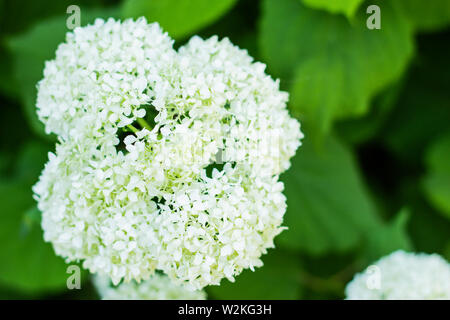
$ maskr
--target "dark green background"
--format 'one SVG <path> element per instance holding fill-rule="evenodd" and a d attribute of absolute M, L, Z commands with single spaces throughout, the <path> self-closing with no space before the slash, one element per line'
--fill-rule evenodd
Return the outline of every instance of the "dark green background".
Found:
<path fill-rule="evenodd" d="M 224 279 L 220 287 L 207 288 L 210 298 L 255 299 L 343 299 L 345 284 L 358 272 L 380 257 L 398 249 L 438 253 L 450 259 L 450 45 L 450 1 L 392 0 L 366 2 L 362 0 L 325 1 L 321 0 L 213 0 L 35 1 L 31 0 L 11 1 L 0 0 L 0 298 L 98 298 L 86 273 L 82 274 L 82 289 L 69 291 L 66 287 L 66 265 L 42 239 L 39 212 L 32 197 L 31 186 L 36 182 L 50 151 L 54 149 L 55 137 L 46 135 L 35 113 L 36 84 L 43 76 L 44 61 L 53 58 L 57 45 L 64 40 L 68 5 L 77 4 L 81 9 L 82 24 L 90 23 L 97 17 L 147 17 L 149 21 L 158 21 L 181 46 L 192 34 L 225 36 L 267 65 L 267 72 L 280 79 L 282 88 L 290 92 L 289 110 L 301 121 L 305 138 L 292 162 L 292 167 L 282 177 L 288 202 L 285 224 L 289 229 L 276 238 L 277 248 L 263 257 L 264 265 L 255 272 L 245 271 L 233 284 Z M 369 30 L 366 26 L 368 4 L 378 4 L 381 10 L 381 30 Z"/>

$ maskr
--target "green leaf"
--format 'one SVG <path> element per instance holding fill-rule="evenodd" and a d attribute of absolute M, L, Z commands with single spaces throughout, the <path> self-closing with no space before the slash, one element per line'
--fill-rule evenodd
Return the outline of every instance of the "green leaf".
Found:
<path fill-rule="evenodd" d="M 296 256 L 284 252 L 278 249 L 269 251 L 271 252 L 262 258 L 264 266 L 256 268 L 254 272 L 247 270 L 237 277 L 234 284 L 225 279 L 221 281 L 221 285 L 208 287 L 209 297 L 216 299 L 235 299 L 239 300 L 272 299 L 298 299 L 300 289 L 298 276 L 299 276 L 300 263 Z"/>
<path fill-rule="evenodd" d="M 369 30 L 366 26 L 367 17 L 365 10 L 359 11 L 351 23 L 346 18 L 307 8 L 297 0 L 264 0 L 260 42 L 262 54 L 271 71 L 277 76 L 289 83 L 291 95 L 291 106 L 296 114 L 300 115 L 302 119 L 315 129 L 314 133 L 322 135 L 328 132 L 334 120 L 364 115 L 367 111 L 370 99 L 388 85 L 398 79 L 405 69 L 413 53 L 413 40 L 409 25 L 402 15 L 387 2 L 374 2 L 380 6 L 382 14 L 381 30 Z"/>
<path fill-rule="evenodd" d="M 27 183 L 32 184 L 36 182 L 39 175 L 44 166 L 48 159 L 48 153 L 50 149 L 50 146 L 42 142 L 32 141 L 25 144 L 22 149 L 19 153 L 15 171 L 15 178 Z"/>
<path fill-rule="evenodd" d="M 417 252 L 423 252 L 443 254 L 446 250 L 446 246 L 450 241 L 450 220 L 432 208 L 423 196 L 422 190 L 420 190 L 418 183 L 411 183 L 412 181 L 407 181 L 402 188 L 402 194 L 403 202 L 411 214 L 408 223 L 408 232 Z"/>
<path fill-rule="evenodd" d="M 416 31 L 435 31 L 449 26 L 450 22 L 450 1 L 446 0 L 435 0 L 431 1 L 417 0 L 401 0 L 395 2 L 402 10 L 405 15 L 411 22 Z"/>
<path fill-rule="evenodd" d="M 145 16 L 149 22 L 158 22 L 164 30 L 168 32 L 171 37 L 176 38 L 182 38 L 212 23 L 226 13 L 235 4 L 236 0 L 126 0 L 123 5 L 122 12 L 125 18 L 131 17 L 136 18 Z"/>
<path fill-rule="evenodd" d="M 7 183 L 2 182 L 0 185 L 0 199 L 2 215 L 2 222 L 0 225 L 0 262 L 0 283 L 15 290 L 19 290 L 31 294 L 35 294 L 42 291 L 50 291 L 64 288 L 67 279 L 66 266 L 62 258 L 56 257 L 50 244 L 44 243 L 40 225 L 29 218 L 25 218 L 25 213 L 33 207 L 34 203 L 29 185 L 15 182 Z"/>
<path fill-rule="evenodd" d="M 317 9 L 323 9 L 335 14 L 337 13 L 341 13 L 345 15 L 350 18 L 354 15 L 360 5 L 364 0 L 332 0 L 334 1 L 326 0 L 302 0 L 304 4 L 312 8 Z"/>
<path fill-rule="evenodd" d="M 435 142 L 428 150 L 426 156 L 427 174 L 424 180 L 424 186 L 425 192 L 430 202 L 434 207 L 445 215 L 450 219 L 450 133 L 448 133 Z"/>
<path fill-rule="evenodd" d="M 368 262 L 377 260 L 382 257 L 396 250 L 403 250 L 410 251 L 413 249 L 406 229 L 409 216 L 409 212 L 406 210 L 402 210 L 392 221 L 377 228 L 368 233 L 367 245 L 365 247 L 363 251 L 364 256 Z"/>
<path fill-rule="evenodd" d="M 448 61 L 448 53 L 450 49 L 448 38 L 441 35 L 429 35 L 419 38 L 418 47 L 418 55 L 412 67 L 395 107 L 380 132 L 380 140 L 398 158 L 410 167 L 421 169 L 423 165 L 422 160 L 427 147 L 444 132 L 448 131 L 448 126 L 450 119 L 450 92 L 448 88 L 448 76 L 450 72 L 450 65 Z"/>
<path fill-rule="evenodd" d="M 40 213 L 32 196 L 32 185 L 36 182 L 40 172 L 47 158 L 48 145 L 37 142 L 28 142 L 19 153 L 12 177 L 0 180 L 0 213 L 1 217 L 0 230 L 0 284 L 11 290 L 34 296 L 43 292 L 60 290 L 64 288 L 67 279 L 66 266 L 62 258 L 56 256 L 51 245 L 44 242 L 40 221 Z"/>
<path fill-rule="evenodd" d="M 60 16 L 55 18 L 42 21 L 25 33 L 10 39 L 8 42 L 9 47 L 14 56 L 14 74 L 20 91 L 19 95 L 22 101 L 26 115 L 30 125 L 34 131 L 42 136 L 46 136 L 44 132 L 44 126 L 38 119 L 35 106 L 37 92 L 36 87 L 38 81 L 42 79 L 45 61 L 54 58 L 58 44 L 62 43 L 65 38 L 65 34 L 69 31 L 66 26 L 66 16 Z M 117 16 L 117 9 L 104 9 L 98 10 L 84 9 L 81 13 L 81 25 L 92 23 L 97 18 L 105 18 Z"/>
<path fill-rule="evenodd" d="M 315 149 L 310 140 L 305 140 L 305 144 L 297 151 L 297 155 L 292 160 L 292 167 L 281 177 L 285 184 L 285 192 L 288 207 L 285 217 L 285 224 L 289 229 L 282 232 L 277 239 L 278 243 L 284 247 L 317 255 L 332 251 L 344 251 L 357 246 L 365 234 L 380 224 L 373 205 L 359 174 L 351 152 L 334 138 L 327 138 L 319 151 Z"/>
<path fill-rule="evenodd" d="M 353 145 L 359 145 L 375 137 L 387 120 L 398 99 L 403 87 L 403 81 L 399 81 L 385 89 L 385 90 L 374 98 L 372 102 L 370 111 L 362 117 L 354 119 L 348 119 L 341 121 L 336 124 L 336 130 L 343 140 Z"/>

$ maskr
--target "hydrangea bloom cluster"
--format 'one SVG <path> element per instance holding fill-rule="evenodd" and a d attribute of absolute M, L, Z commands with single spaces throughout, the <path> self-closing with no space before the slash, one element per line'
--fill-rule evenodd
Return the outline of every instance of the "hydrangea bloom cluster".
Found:
<path fill-rule="evenodd" d="M 372 272 L 364 272 L 356 275 L 352 281 L 346 286 L 346 293 L 347 299 L 370 300 L 395 300 L 416 299 L 420 300 L 429 299 L 450 299 L 450 265 L 447 261 L 437 254 L 409 253 L 402 251 L 397 251 L 381 259 L 374 264 L 375 268 L 371 267 Z M 371 285 L 369 277 L 374 277 L 374 281 Z"/>
<path fill-rule="evenodd" d="M 109 278 L 105 276 L 94 276 L 93 282 L 102 300 L 206 300 L 206 293 L 202 290 L 192 291 L 181 285 L 174 284 L 167 276 L 156 273 L 148 279 L 139 283 L 132 281 L 128 283 L 122 283 L 117 286 L 113 286 Z"/>
<path fill-rule="evenodd" d="M 45 240 L 52 243 L 57 253 L 69 261 L 84 260 L 83 265 L 91 271 L 109 275 L 114 282 L 147 279 L 159 268 L 174 281 L 198 288 L 218 283 L 225 277 L 231 280 L 245 268 L 261 266 L 260 256 L 273 246 L 273 238 L 283 230 L 281 226 L 286 206 L 282 182 L 278 181 L 279 174 L 288 169 L 302 137 L 299 123 L 290 117 L 286 108 L 287 94 L 279 90 L 279 83 L 264 73 L 264 64 L 253 61 L 247 52 L 232 45 L 228 39 L 218 40 L 217 36 L 206 40 L 195 37 L 177 51 L 173 49 L 173 42 L 157 23 L 149 24 L 144 19 L 120 21 L 96 21 L 94 25 L 75 29 L 58 48 L 55 59 L 46 64 L 44 78 L 38 85 L 38 114 L 47 131 L 58 135 L 60 140 L 33 190 L 41 212 Z"/>

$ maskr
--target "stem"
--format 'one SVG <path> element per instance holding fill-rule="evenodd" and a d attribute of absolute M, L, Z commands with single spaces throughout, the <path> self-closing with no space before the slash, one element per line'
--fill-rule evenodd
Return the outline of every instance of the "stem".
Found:
<path fill-rule="evenodd" d="M 142 118 L 138 118 L 137 121 L 142 127 L 143 128 L 145 128 L 151 131 L 152 129 L 152 127 Z"/>
<path fill-rule="evenodd" d="M 131 125 L 127 125 L 127 128 L 131 130 L 133 133 L 137 133 L 139 130 L 132 125 L 130 124 Z"/>

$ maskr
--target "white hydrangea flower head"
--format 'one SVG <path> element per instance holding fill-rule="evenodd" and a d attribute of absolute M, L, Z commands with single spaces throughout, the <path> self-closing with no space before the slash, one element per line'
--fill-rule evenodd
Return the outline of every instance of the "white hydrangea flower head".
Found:
<path fill-rule="evenodd" d="M 244 51 L 232 45 L 228 39 L 218 40 L 217 36 L 206 40 L 194 37 L 176 52 L 172 48 L 172 40 L 155 24 L 148 25 L 145 20 L 119 22 L 111 19 L 106 23 L 98 19 L 94 26 L 77 29 L 58 50 L 55 60 L 48 63 L 39 87 L 38 112 L 48 131 L 59 135 L 60 140 L 34 189 L 39 208 L 43 213 L 42 224 L 46 241 L 52 242 L 56 252 L 68 260 L 84 260 L 84 266 L 92 272 L 109 275 L 114 282 L 148 279 L 157 269 L 163 271 L 175 282 L 199 289 L 208 285 L 217 285 L 225 277 L 232 281 L 243 269 L 261 266 L 260 256 L 273 246 L 273 238 L 283 230 L 282 223 L 286 207 L 282 184 L 277 177 L 288 168 L 302 137 L 299 122 L 290 117 L 286 108 L 287 94 L 279 90 L 279 83 L 264 73 L 264 65 L 256 62 Z M 89 86 L 77 88 L 84 78 L 93 74 Z M 105 79 L 115 79 L 114 85 L 105 84 Z M 111 51 L 104 60 L 98 53 Z M 136 81 L 145 85 L 133 86 Z M 121 99 L 110 99 L 117 94 Z M 65 96 L 56 92 L 65 90 Z"/>
<path fill-rule="evenodd" d="M 167 276 L 156 273 L 148 279 L 139 283 L 132 281 L 128 283 L 121 283 L 116 286 L 113 285 L 108 277 L 97 275 L 93 277 L 93 282 L 102 300 L 206 300 L 206 292 L 199 290 L 192 291 L 184 286 L 174 284 Z"/>
<path fill-rule="evenodd" d="M 346 295 L 347 299 L 358 300 L 422 300 L 450 299 L 450 264 L 443 258 L 437 254 L 414 253 L 410 253 L 399 250 L 387 256 L 382 258 L 362 273 L 356 274 L 353 280 L 346 286 Z M 376 281 L 371 281 L 371 277 L 377 277 Z M 367 272 L 370 268 L 371 272 Z"/>
<path fill-rule="evenodd" d="M 66 34 L 66 42 L 59 45 L 55 59 L 47 62 L 44 71 L 44 78 L 38 83 L 37 111 L 39 118 L 45 125 L 47 133 L 54 133 L 65 138 L 72 136 L 98 135 L 105 131 L 113 131 L 132 123 L 136 118 L 145 116 L 145 109 L 140 107 L 152 99 L 158 99 L 156 92 L 162 92 L 169 83 L 161 77 L 165 68 L 173 62 L 176 53 L 172 47 L 174 41 L 156 24 L 147 24 L 145 19 L 121 21 L 96 19 L 95 24 L 79 28 Z"/>

